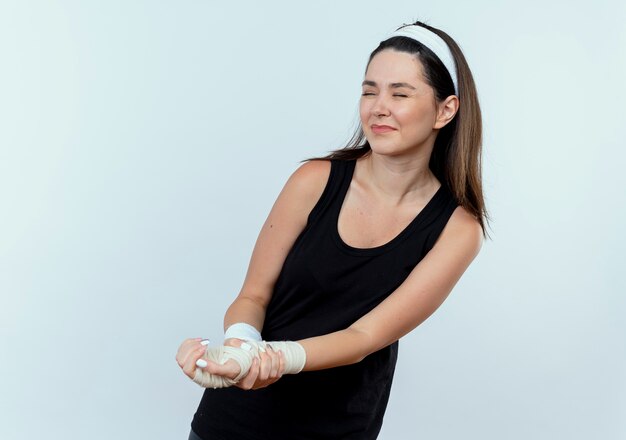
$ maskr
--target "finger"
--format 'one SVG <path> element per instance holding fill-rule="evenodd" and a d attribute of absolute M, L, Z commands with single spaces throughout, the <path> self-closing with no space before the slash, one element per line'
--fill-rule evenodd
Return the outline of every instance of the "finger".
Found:
<path fill-rule="evenodd" d="M 188 338 L 183 341 L 179 347 L 177 351 L 177 359 L 182 357 L 182 355 L 186 353 L 191 349 L 199 342 L 200 342 L 204 339 L 201 338 Z"/>
<path fill-rule="evenodd" d="M 180 351 L 182 351 L 194 345 L 198 342 L 202 340 L 202 338 L 189 338 L 185 340 L 184 340 L 182 344 L 180 345 L 179 350 Z"/>
<path fill-rule="evenodd" d="M 182 367 L 183 371 L 188 377 L 193 378 L 195 374 L 197 360 L 204 356 L 206 351 L 206 347 L 202 346 L 195 350 L 191 351 L 184 364 Z"/>
<path fill-rule="evenodd" d="M 203 338 L 196 337 L 198 338 L 189 338 L 185 339 L 181 345 L 181 346 L 183 345 L 190 344 L 197 341 L 199 341 Z"/>
<path fill-rule="evenodd" d="M 271 378 L 274 367 L 273 365 L 275 361 L 275 353 L 272 348 L 269 346 L 267 348 L 266 356 L 267 378 Z"/>
<path fill-rule="evenodd" d="M 270 374 L 272 361 L 266 350 L 265 352 L 259 351 L 259 360 L 260 370 L 258 379 L 262 381 L 267 380 Z"/>
<path fill-rule="evenodd" d="M 224 364 L 219 364 L 209 360 L 207 360 L 207 366 L 203 369 L 212 374 L 218 375 L 232 379 L 238 376 L 240 372 L 240 366 L 234 360 L 230 359 Z"/>
<path fill-rule="evenodd" d="M 256 358 L 254 358 L 253 363 L 247 375 L 241 380 L 239 382 L 236 386 L 242 389 L 247 390 L 252 389 L 256 382 L 259 374 L 259 360 Z"/>
<path fill-rule="evenodd" d="M 284 374 L 285 368 L 285 356 L 282 350 L 280 350 L 279 353 L 279 366 L 278 377 L 280 378 Z"/>
<path fill-rule="evenodd" d="M 190 357 L 194 355 L 197 350 L 206 350 L 206 346 L 201 344 L 201 340 L 199 337 L 198 339 L 187 345 L 183 348 L 182 346 L 177 358 L 178 364 L 182 367 L 187 364 Z"/>
<path fill-rule="evenodd" d="M 277 378 L 278 376 L 279 362 L 279 357 L 278 353 L 272 350 L 268 350 L 268 354 L 270 355 L 271 361 L 271 367 L 269 377 L 272 378 Z"/>

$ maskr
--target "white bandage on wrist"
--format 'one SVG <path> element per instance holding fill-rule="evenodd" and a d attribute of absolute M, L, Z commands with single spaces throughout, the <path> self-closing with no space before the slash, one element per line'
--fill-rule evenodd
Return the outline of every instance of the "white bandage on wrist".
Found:
<path fill-rule="evenodd" d="M 252 364 L 254 358 L 259 358 L 259 352 L 266 350 L 269 344 L 274 351 L 282 351 L 284 355 L 285 365 L 284 374 L 296 374 L 303 370 L 306 360 L 306 353 L 303 347 L 299 343 L 291 341 L 274 341 L 270 342 L 260 341 L 250 341 L 245 343 L 239 348 L 226 346 L 212 347 L 208 347 L 203 358 L 218 364 L 223 364 L 232 359 L 239 365 L 240 369 L 239 375 L 233 379 L 226 378 L 222 376 L 214 375 L 197 367 L 193 381 L 205 388 L 225 388 L 233 385 L 246 376 Z"/>
<path fill-rule="evenodd" d="M 254 327 L 249 324 L 242 322 L 230 325 L 224 335 L 224 340 L 232 338 L 235 338 L 247 341 L 261 341 L 262 339 L 260 332 Z"/>

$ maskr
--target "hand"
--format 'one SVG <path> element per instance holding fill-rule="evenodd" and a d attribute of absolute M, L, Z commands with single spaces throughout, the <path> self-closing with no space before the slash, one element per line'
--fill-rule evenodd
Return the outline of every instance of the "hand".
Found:
<path fill-rule="evenodd" d="M 202 338 L 193 338 L 184 340 L 178 350 L 176 357 L 176 361 L 183 371 L 189 378 L 193 379 L 197 368 L 196 361 L 202 358 L 206 351 L 206 345 L 201 344 Z M 211 361 L 207 361 L 207 366 L 202 369 L 212 374 L 223 376 L 232 379 L 238 376 L 240 369 L 238 364 L 232 360 L 228 360 L 225 364 L 220 365 Z"/>
<path fill-rule="evenodd" d="M 246 390 L 263 388 L 279 380 L 283 375 L 285 368 L 285 363 L 284 354 L 280 350 L 276 352 L 269 345 L 265 352 L 259 351 L 259 359 L 255 358 L 251 367 L 247 375 L 242 378 L 235 386 L 242 389 Z M 234 338 L 225 340 L 224 345 L 236 347 L 240 347 L 244 341 Z"/>

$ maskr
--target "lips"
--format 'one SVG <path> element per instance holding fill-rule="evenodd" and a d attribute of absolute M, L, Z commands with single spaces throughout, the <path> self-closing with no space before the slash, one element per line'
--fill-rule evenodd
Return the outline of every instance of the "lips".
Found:
<path fill-rule="evenodd" d="M 371 126 L 372 131 L 375 133 L 385 133 L 393 131 L 397 130 L 396 129 L 392 127 L 384 125 L 377 125 L 375 124 Z"/>

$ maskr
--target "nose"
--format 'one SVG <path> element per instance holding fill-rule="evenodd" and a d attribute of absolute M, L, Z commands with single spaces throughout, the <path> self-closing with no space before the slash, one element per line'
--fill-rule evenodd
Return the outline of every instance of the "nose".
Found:
<path fill-rule="evenodd" d="M 384 93 L 380 93 L 376 98 L 375 102 L 373 103 L 372 110 L 373 115 L 378 116 L 389 116 L 389 109 L 387 100 Z"/>

